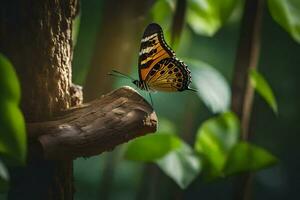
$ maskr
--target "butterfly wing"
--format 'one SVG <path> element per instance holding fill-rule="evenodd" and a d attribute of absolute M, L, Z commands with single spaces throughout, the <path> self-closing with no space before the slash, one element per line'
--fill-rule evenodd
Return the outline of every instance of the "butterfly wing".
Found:
<path fill-rule="evenodd" d="M 163 32 L 161 27 L 157 24 L 153 23 L 148 25 L 144 32 L 143 37 L 141 41 L 141 46 L 139 54 L 139 76 L 140 80 L 144 81 L 152 68 L 154 66 L 160 61 L 166 58 L 171 58 L 175 56 L 175 54 L 172 50 L 166 43 L 163 36 Z"/>
<path fill-rule="evenodd" d="M 186 65 L 181 61 L 177 59 L 174 52 L 166 43 L 164 39 L 162 28 L 157 24 L 153 23 L 149 25 L 145 30 L 141 44 L 139 62 L 139 73 L 140 81 L 144 81 L 149 89 L 153 90 L 170 92 L 181 91 L 189 89 L 189 85 L 191 82 L 191 77 L 190 72 Z"/>
<path fill-rule="evenodd" d="M 165 58 L 159 62 L 152 68 L 147 77 L 145 81 L 150 89 L 160 91 L 171 92 L 182 91 L 190 89 L 189 85 L 191 82 L 191 77 L 190 72 L 186 65 L 181 61 L 175 58 Z"/>

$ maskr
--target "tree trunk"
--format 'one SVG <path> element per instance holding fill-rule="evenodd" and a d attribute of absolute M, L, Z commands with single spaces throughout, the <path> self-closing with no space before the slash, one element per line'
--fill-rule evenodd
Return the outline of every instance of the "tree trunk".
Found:
<path fill-rule="evenodd" d="M 10 170 L 11 178 L 11 188 L 8 195 L 9 199 L 25 199 L 34 200 L 47 199 L 64 200 L 73 199 L 72 159 L 84 156 L 91 156 L 105 151 L 109 151 L 119 144 L 124 143 L 136 137 L 155 132 L 157 127 L 157 117 L 151 106 L 134 90 L 128 87 L 123 87 L 87 104 L 71 108 L 82 103 L 82 94 L 81 87 L 71 84 L 71 65 L 73 49 L 72 44 L 72 21 L 75 17 L 79 9 L 78 0 L 63 0 L 43 1 L 35 0 L 23 2 L 16 0 L 0 4 L 0 52 L 5 54 L 14 64 L 21 83 L 22 95 L 21 107 L 25 117 L 29 144 L 29 152 L 26 167 L 15 168 Z"/>
<path fill-rule="evenodd" d="M 77 0 L 55 0 L 47 1 L 33 0 L 29 1 L 14 0 L 1 2 L 0 13 L 0 51 L 6 55 L 12 62 L 15 67 L 21 83 L 22 93 L 21 107 L 27 123 L 47 120 L 52 117 L 58 112 L 72 106 L 72 102 L 80 103 L 80 94 L 79 101 L 72 101 L 72 92 L 79 92 L 77 87 L 72 87 L 71 80 L 72 42 L 72 21 L 77 13 L 78 5 Z M 41 159 L 34 158 L 29 154 L 27 166 L 25 168 L 12 170 L 12 182 L 11 189 L 8 195 L 9 199 L 73 199 L 72 171 L 72 160 L 54 161 L 48 161 Z"/>

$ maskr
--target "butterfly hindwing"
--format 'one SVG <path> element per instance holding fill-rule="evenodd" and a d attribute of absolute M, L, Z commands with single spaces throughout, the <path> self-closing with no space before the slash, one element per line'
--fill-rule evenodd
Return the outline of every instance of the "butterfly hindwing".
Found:
<path fill-rule="evenodd" d="M 175 58 L 166 58 L 157 63 L 151 70 L 148 75 L 145 81 L 152 90 L 171 92 L 176 91 L 182 91 L 188 89 L 188 87 L 191 81 L 191 77 L 190 72 L 185 64 L 181 61 Z"/>
<path fill-rule="evenodd" d="M 144 32 L 143 38 L 142 38 L 141 42 L 141 46 L 139 54 L 139 72 L 140 80 L 145 80 L 152 67 L 156 64 L 163 59 L 168 58 L 174 57 L 176 55 L 175 54 L 172 50 L 166 43 L 163 36 L 163 32 L 161 28 L 158 24 L 153 23 L 148 25 Z"/>

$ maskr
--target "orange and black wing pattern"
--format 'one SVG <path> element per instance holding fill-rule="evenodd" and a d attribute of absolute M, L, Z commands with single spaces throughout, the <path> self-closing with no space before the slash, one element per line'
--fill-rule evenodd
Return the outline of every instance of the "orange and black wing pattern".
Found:
<path fill-rule="evenodd" d="M 173 92 L 186 90 L 190 89 L 189 85 L 191 82 L 191 77 L 190 72 L 186 65 L 181 61 L 177 59 L 174 52 L 166 43 L 164 39 L 162 28 L 157 24 L 153 23 L 149 24 L 145 30 L 141 43 L 140 53 L 139 60 L 139 73 L 140 81 L 144 82 L 150 90 L 156 91 L 160 91 Z"/>
<path fill-rule="evenodd" d="M 139 72 L 140 80 L 145 80 L 151 68 L 161 60 L 166 58 L 170 58 L 176 55 L 174 53 L 164 40 L 162 28 L 157 24 L 153 23 L 148 25 L 144 32 L 143 37 L 141 41 L 141 46 L 139 54 Z"/>
<path fill-rule="evenodd" d="M 189 86 L 191 82 L 191 77 L 190 72 L 185 64 L 181 61 L 175 58 L 167 58 L 160 61 L 156 64 L 154 66 L 149 73 L 145 81 L 148 86 L 151 90 L 157 91 L 172 92 L 188 90 L 190 89 Z"/>

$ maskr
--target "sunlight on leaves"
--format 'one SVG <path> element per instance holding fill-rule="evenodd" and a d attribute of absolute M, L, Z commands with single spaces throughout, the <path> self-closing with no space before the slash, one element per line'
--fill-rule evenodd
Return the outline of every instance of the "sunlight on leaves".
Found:
<path fill-rule="evenodd" d="M 222 176 L 222 170 L 224 166 L 227 156 L 231 148 L 237 143 L 239 136 L 239 122 L 236 116 L 233 113 L 229 112 L 214 118 L 212 118 L 204 122 L 198 130 L 194 147 L 196 152 L 200 154 L 206 162 L 208 166 L 204 166 L 206 173 L 207 178 L 210 179 L 217 177 Z"/>
<path fill-rule="evenodd" d="M 0 159 L 0 192 L 6 192 L 8 190 L 9 184 L 9 176 L 8 172 L 6 168 Z"/>
<path fill-rule="evenodd" d="M 138 138 L 132 141 L 128 144 L 128 147 L 125 153 L 125 158 L 129 160 L 142 161 L 153 161 L 158 159 L 164 156 L 171 151 L 175 149 L 180 148 L 181 144 L 180 140 L 176 135 L 164 133 L 155 133 Z"/>
<path fill-rule="evenodd" d="M 262 96 L 263 98 L 275 113 L 277 114 L 278 110 L 277 103 L 271 88 L 268 83 L 263 76 L 263 75 L 254 69 L 253 68 L 250 72 L 250 80 L 251 84 L 255 89 L 258 93 L 258 94 Z"/>
<path fill-rule="evenodd" d="M 269 10 L 274 20 L 278 23 L 292 36 L 294 40 L 300 43 L 300 1 L 298 0 L 268 0 L 268 4 Z"/>
<path fill-rule="evenodd" d="M 225 23 L 232 13 L 234 9 L 237 4 L 237 0 L 189 0 L 188 3 L 187 18 L 187 22 L 191 27 L 195 33 L 207 36 L 213 36 L 224 23 Z"/>
<path fill-rule="evenodd" d="M 182 141 L 183 143 L 180 148 L 176 149 L 157 161 L 156 162 L 158 165 L 162 170 L 167 175 L 172 179 L 183 189 L 187 188 L 187 187 L 199 174 L 201 170 L 201 163 L 198 157 L 193 152 L 190 146 L 189 146 Z"/>
<path fill-rule="evenodd" d="M 228 83 L 224 77 L 215 69 L 209 65 L 205 63 L 198 60 L 185 59 L 186 63 L 191 67 L 192 73 L 193 82 L 197 89 L 197 93 L 202 100 L 209 109 L 214 113 L 226 112 L 229 108 L 231 99 L 231 94 L 230 87 Z"/>
<path fill-rule="evenodd" d="M 13 163 L 17 162 L 21 164 L 25 162 L 26 150 L 26 144 L 25 125 L 23 116 L 18 106 L 20 98 L 20 88 L 18 80 L 12 65 L 4 56 L 0 54 L 0 87 L 2 88 L 2 92 L 0 94 L 0 155 L 4 158 L 9 160 Z"/>
<path fill-rule="evenodd" d="M 263 168 L 268 167 L 277 163 L 277 159 L 271 154 L 265 150 L 261 148 L 251 144 L 244 142 L 240 142 L 234 146 L 228 157 L 224 170 L 224 172 L 227 176 L 232 175 L 238 173 L 249 171 L 255 171 Z"/>

